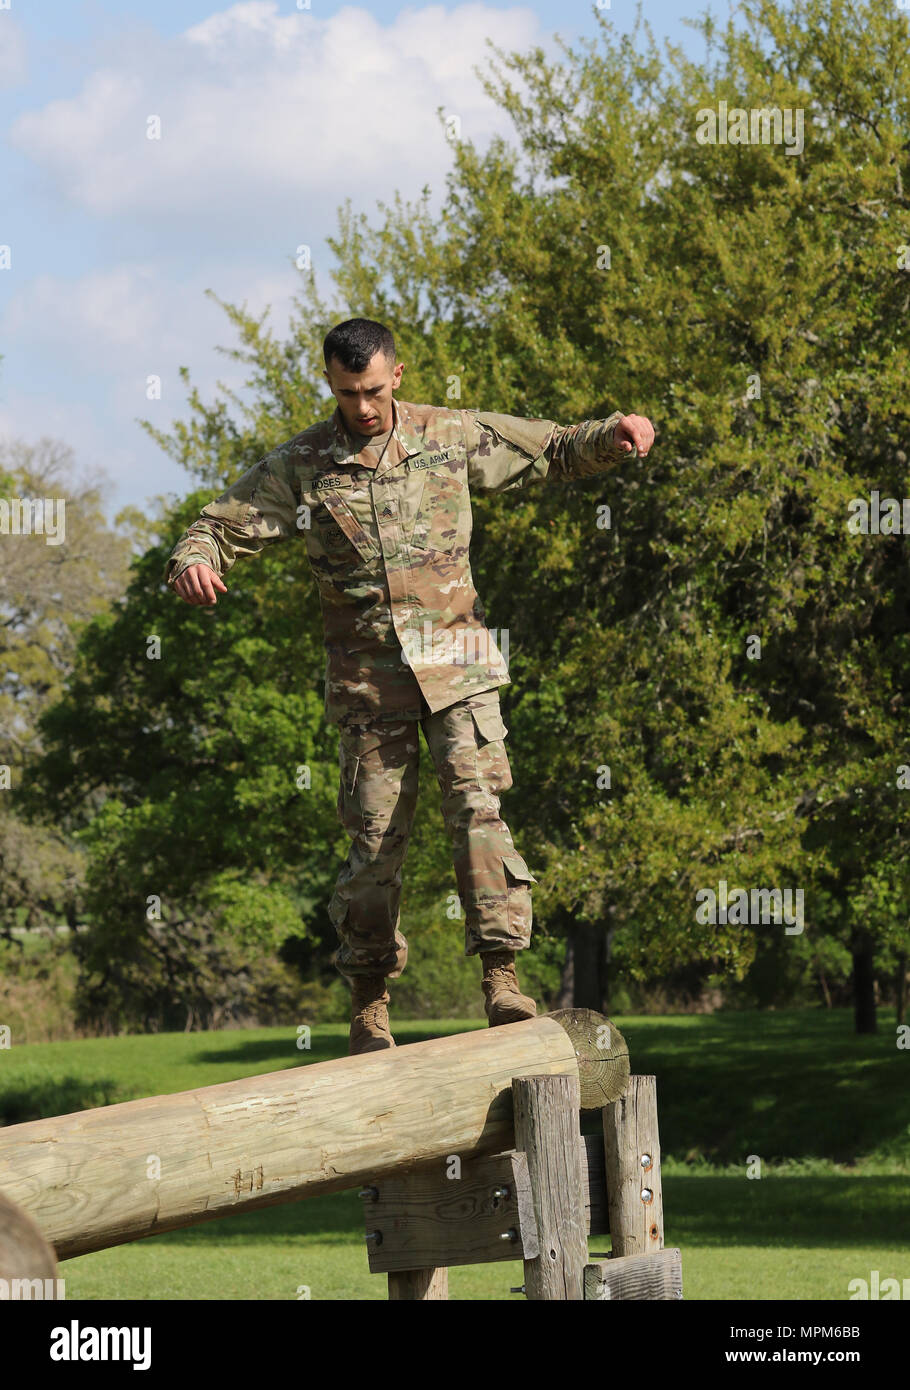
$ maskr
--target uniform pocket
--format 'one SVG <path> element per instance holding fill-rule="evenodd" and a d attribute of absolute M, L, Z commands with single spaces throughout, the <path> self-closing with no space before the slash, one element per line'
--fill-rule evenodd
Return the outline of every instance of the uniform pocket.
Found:
<path fill-rule="evenodd" d="M 508 894 L 507 911 L 508 932 L 511 937 L 527 942 L 530 938 L 532 919 L 532 904 L 530 884 L 538 882 L 531 873 L 523 858 L 516 852 L 503 854 L 503 863 Z"/>
<path fill-rule="evenodd" d="M 506 874 L 510 889 L 515 885 L 538 882 L 531 873 L 523 858 L 516 852 L 503 854 L 503 863 L 506 870 Z"/>
<path fill-rule="evenodd" d="M 342 738 L 339 743 L 339 762 L 341 790 L 347 797 L 352 797 L 355 791 L 360 764 L 360 756 Z"/>
<path fill-rule="evenodd" d="M 329 541 L 327 548 L 331 548 L 333 555 L 343 559 L 345 550 L 353 548 L 363 560 L 372 560 L 381 552 L 378 543 L 366 528 L 364 522 L 349 504 L 342 496 L 333 493 L 321 498 L 322 515 L 329 515 L 336 524 L 337 530 L 326 528 Z M 317 515 L 315 533 L 321 539 L 325 533 Z M 337 537 L 339 530 L 346 539 L 347 545 Z"/>
<path fill-rule="evenodd" d="M 369 787 L 369 779 L 365 777 L 365 763 L 369 755 L 384 744 L 383 732 L 373 727 L 353 724 L 339 728 L 339 759 L 340 781 L 338 801 L 338 812 L 340 820 L 350 835 L 358 836 L 366 832 L 363 802 L 365 779 Z"/>
<path fill-rule="evenodd" d="M 463 508 L 468 504 L 466 487 L 450 474 L 439 472 L 428 472 L 425 477 L 422 498 L 411 536 L 411 544 L 420 550 L 450 551 L 458 539 Z"/>
<path fill-rule="evenodd" d="M 474 776 L 479 786 L 494 797 L 512 787 L 512 777 L 508 754 L 505 745 L 505 738 L 508 731 L 501 717 L 498 692 L 494 690 L 490 694 L 492 698 L 477 697 L 481 702 L 469 705 L 472 721 L 474 740 Z"/>
<path fill-rule="evenodd" d="M 228 522 L 244 525 L 249 521 L 256 509 L 249 503 L 237 498 L 226 498 L 217 500 L 206 505 L 202 510 L 201 515 Z"/>
<path fill-rule="evenodd" d="M 478 707 L 472 707 L 471 712 L 474 723 L 479 744 L 485 744 L 491 742 L 505 740 L 508 730 L 502 719 L 497 698 L 496 702 Z"/>

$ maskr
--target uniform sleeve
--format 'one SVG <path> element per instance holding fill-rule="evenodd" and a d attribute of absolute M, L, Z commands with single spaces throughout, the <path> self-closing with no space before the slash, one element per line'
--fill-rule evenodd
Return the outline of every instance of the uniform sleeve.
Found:
<path fill-rule="evenodd" d="M 508 416 L 494 413 L 463 410 L 461 414 L 466 435 L 469 485 L 477 490 L 499 492 L 524 486 L 547 477 L 558 477 L 564 480 L 591 477 L 608 470 L 629 456 L 613 446 L 612 432 L 624 412 L 616 411 L 606 420 L 595 420 L 564 427 L 551 420 Z"/>
<path fill-rule="evenodd" d="M 203 562 L 223 578 L 239 557 L 256 554 L 271 543 L 300 536 L 297 495 L 282 460 L 267 456 L 250 469 L 218 498 L 203 508 L 199 518 L 180 537 L 165 566 L 164 580 L 171 589 L 181 573 L 192 564 Z"/>

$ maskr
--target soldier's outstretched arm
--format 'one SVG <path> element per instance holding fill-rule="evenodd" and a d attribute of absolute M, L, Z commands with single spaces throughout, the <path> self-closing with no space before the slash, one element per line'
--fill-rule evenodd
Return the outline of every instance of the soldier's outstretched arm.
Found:
<path fill-rule="evenodd" d="M 253 466 L 218 498 L 203 508 L 199 518 L 180 537 L 165 566 L 164 578 L 169 587 L 188 603 L 209 605 L 217 602 L 215 591 L 228 592 L 222 579 L 239 557 L 256 554 L 270 543 L 301 536 L 298 498 L 287 470 L 280 457 L 270 455 Z"/>
<path fill-rule="evenodd" d="M 521 487 L 548 477 L 577 478 L 589 477 L 608 470 L 636 450 L 644 457 L 655 435 L 650 421 L 643 417 L 615 412 L 606 419 L 586 421 L 570 426 L 561 426 L 552 420 L 507 416 L 493 412 L 460 411 L 466 431 L 469 485 L 479 490 L 497 492 Z"/>

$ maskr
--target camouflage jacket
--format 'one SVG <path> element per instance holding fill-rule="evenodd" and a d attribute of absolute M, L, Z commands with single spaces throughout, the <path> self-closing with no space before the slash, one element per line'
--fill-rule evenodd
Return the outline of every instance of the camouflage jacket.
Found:
<path fill-rule="evenodd" d="M 163 574 L 169 587 L 188 565 L 202 561 L 223 577 L 238 557 L 254 554 L 273 542 L 303 538 L 320 595 L 326 644 L 325 713 L 335 723 L 416 717 L 445 708 L 468 695 L 510 683 L 505 658 L 485 623 L 484 609 L 474 587 L 469 559 L 472 490 L 503 493 L 549 477 L 582 479 L 605 471 L 625 457 L 612 444 L 612 430 L 622 413 L 566 427 L 549 420 L 404 403 L 393 399 L 394 428 L 379 465 L 367 449 L 358 454 L 339 411 L 275 448 L 207 506 L 177 542 Z"/>

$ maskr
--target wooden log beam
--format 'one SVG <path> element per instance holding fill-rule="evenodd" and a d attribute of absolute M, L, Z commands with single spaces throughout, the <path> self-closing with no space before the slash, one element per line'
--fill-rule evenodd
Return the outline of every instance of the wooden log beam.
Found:
<path fill-rule="evenodd" d="M 56 1289 L 57 1270 L 54 1252 L 31 1217 L 0 1193 L 0 1292 L 0 1299 L 18 1298 L 17 1287 L 30 1286 L 36 1282 L 40 1289 L 34 1296 L 39 1298 L 57 1295 L 44 1292 L 47 1288 Z M 31 1297 L 27 1291 L 22 1297 Z"/>
<path fill-rule="evenodd" d="M 514 1147 L 511 1083 L 516 1074 L 568 1075 L 580 1079 L 582 1107 L 602 1107 L 606 1091 L 620 1096 L 628 1083 L 628 1053 L 620 1033 L 609 1024 L 609 1049 L 603 1049 L 605 1019 L 592 1013 L 587 1031 L 575 1017 L 568 1032 L 557 1014 L 358 1056 L 307 1065 L 177 1094 L 153 1097 L 0 1129 L 0 1191 L 29 1213 L 62 1259 L 242 1211 L 357 1187 L 407 1165 L 457 1154 L 465 1157 Z"/>

